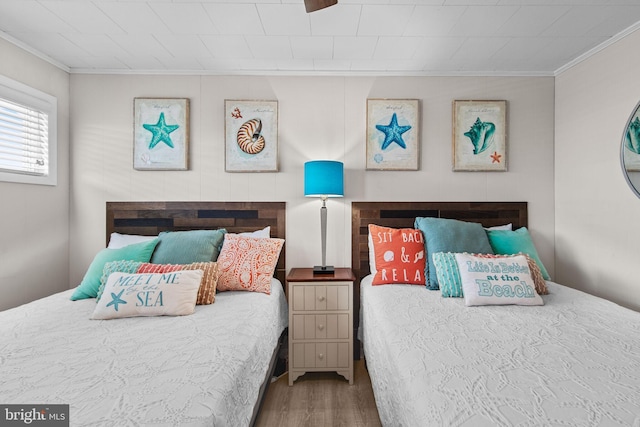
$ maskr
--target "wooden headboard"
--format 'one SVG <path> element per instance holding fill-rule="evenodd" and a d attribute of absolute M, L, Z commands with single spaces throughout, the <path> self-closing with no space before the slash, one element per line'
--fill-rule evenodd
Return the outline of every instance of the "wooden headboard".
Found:
<path fill-rule="evenodd" d="M 354 292 L 354 336 L 357 336 L 357 330 L 359 325 L 360 291 L 359 284 L 361 279 L 369 274 L 368 229 L 368 224 L 375 224 L 395 228 L 413 228 L 415 217 L 432 217 L 454 219 L 480 223 L 487 227 L 512 223 L 514 229 L 526 226 L 528 221 L 527 202 L 352 202 L 352 268 L 356 277 Z M 359 354 L 359 342 L 354 349 L 354 354 Z"/>
<path fill-rule="evenodd" d="M 271 226 L 271 236 L 285 239 L 286 229 L 286 202 L 218 202 L 192 201 L 190 202 L 106 202 L 106 238 L 108 243 L 111 233 L 116 232 L 124 234 L 156 235 L 163 231 L 182 231 L 198 229 L 213 229 L 224 228 L 231 233 L 249 232 Z M 286 240 L 274 274 L 284 286 L 286 274 L 285 257 Z"/>

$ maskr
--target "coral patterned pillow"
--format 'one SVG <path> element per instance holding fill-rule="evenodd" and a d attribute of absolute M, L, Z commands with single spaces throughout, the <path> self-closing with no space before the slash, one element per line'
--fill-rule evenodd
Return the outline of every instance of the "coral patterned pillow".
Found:
<path fill-rule="evenodd" d="M 271 280 L 277 264 L 280 252 L 284 243 L 284 239 L 268 238 L 258 238 L 229 234 L 225 236 L 222 249 L 218 258 L 220 272 L 217 291 L 240 290 L 258 292 L 270 294 Z"/>
<path fill-rule="evenodd" d="M 375 260 L 376 272 L 372 284 L 376 285 L 389 284 L 410 284 L 425 285 L 425 247 L 422 232 L 416 228 L 396 229 L 370 224 L 369 228 Z"/>

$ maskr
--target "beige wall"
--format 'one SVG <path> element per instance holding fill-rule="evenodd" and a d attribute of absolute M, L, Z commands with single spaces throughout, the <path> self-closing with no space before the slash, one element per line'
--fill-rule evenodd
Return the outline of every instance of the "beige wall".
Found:
<path fill-rule="evenodd" d="M 0 74 L 57 97 L 58 105 L 58 154 L 58 169 L 57 186 L 46 186 L 0 182 L 0 236 L 0 311 L 68 288 L 69 280 L 69 74 L 39 59 L 10 43 L 0 37 Z"/>
<path fill-rule="evenodd" d="M 75 75 L 71 76 L 71 163 L 71 286 L 77 284 L 95 253 L 105 245 L 105 202 L 111 200 L 251 200 L 287 202 L 287 267 L 309 266 L 320 262 L 319 200 L 303 198 L 303 163 L 311 159 L 334 159 L 345 162 L 345 198 L 328 200 L 328 264 L 350 266 L 350 202 L 356 200 L 421 200 L 528 201 L 530 225 L 535 242 L 549 271 L 554 274 L 554 176 L 553 161 L 554 79 L 550 77 L 308 77 Z M 158 172 L 132 170 L 132 109 L 134 97 L 186 97 L 191 99 L 191 170 Z M 454 99 L 504 99 L 508 101 L 508 139 L 509 173 L 451 172 L 451 104 Z M 365 171 L 365 119 L 367 98 L 416 98 L 421 100 L 422 115 L 420 171 L 405 172 Z M 279 173 L 224 173 L 224 135 L 223 108 L 225 99 L 273 99 L 279 102 Z"/>
<path fill-rule="evenodd" d="M 640 309 L 640 280 L 635 271 L 639 264 L 640 232 L 640 201 L 628 187 L 623 176 L 619 158 L 622 133 L 627 120 L 640 97 L 640 81 L 637 70 L 640 66 L 640 57 L 635 53 L 640 42 L 640 32 L 636 32 L 556 77 L 555 187 L 556 219 L 556 269 L 558 282 L 607 298 L 635 309 Z"/>

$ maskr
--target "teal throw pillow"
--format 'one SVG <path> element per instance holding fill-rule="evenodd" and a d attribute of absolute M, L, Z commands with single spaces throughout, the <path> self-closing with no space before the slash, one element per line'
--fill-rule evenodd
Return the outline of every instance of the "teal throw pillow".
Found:
<path fill-rule="evenodd" d="M 159 234 L 159 242 L 150 261 L 154 264 L 189 264 L 197 262 L 209 262 L 216 261 L 221 250 L 226 232 L 225 228 L 216 230 L 197 230 L 185 231 L 163 232 Z"/>
<path fill-rule="evenodd" d="M 438 280 L 433 260 L 432 254 L 437 252 L 472 253 L 483 253 L 494 254 L 485 231 L 481 224 L 450 219 L 423 217 L 416 217 L 414 227 L 422 231 L 425 242 L 425 251 L 427 254 L 427 262 L 425 270 L 426 285 L 428 289 L 435 290 L 439 290 Z"/>
<path fill-rule="evenodd" d="M 100 286 L 100 282 L 105 264 L 112 261 L 124 260 L 145 262 L 149 261 L 155 248 L 158 243 L 158 238 L 150 241 L 130 245 L 117 249 L 103 249 L 95 256 L 80 284 L 76 288 L 71 296 L 71 300 L 77 300 L 97 297 L 98 291 Z"/>
<path fill-rule="evenodd" d="M 438 252 L 431 255 L 432 256 L 442 297 L 463 297 L 463 290 L 458 265 L 454 253 L 448 252 Z"/>
<path fill-rule="evenodd" d="M 551 280 L 549 275 L 545 267 L 539 257 L 536 248 L 526 227 L 522 227 L 514 231 L 500 230 L 487 230 L 486 232 L 493 251 L 497 254 L 504 254 L 508 255 L 521 253 L 529 255 L 536 263 L 540 269 L 542 275 L 545 280 Z"/>

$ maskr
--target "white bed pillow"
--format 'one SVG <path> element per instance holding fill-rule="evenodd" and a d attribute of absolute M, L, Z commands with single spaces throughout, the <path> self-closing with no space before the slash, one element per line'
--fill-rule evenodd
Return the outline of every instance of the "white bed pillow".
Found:
<path fill-rule="evenodd" d="M 157 316 L 165 315 L 169 316 L 188 315 L 194 313 L 199 288 L 203 275 L 203 270 L 184 270 L 167 273 L 149 273 L 133 274 L 118 272 L 110 274 L 107 280 L 102 297 L 98 302 L 91 318 L 96 319 L 109 319 L 126 317 Z"/>
<path fill-rule="evenodd" d="M 109 242 L 107 248 L 112 249 L 118 249 L 132 244 L 144 242 L 152 240 L 158 237 L 156 236 L 134 235 L 122 234 L 115 232 L 111 233 Z"/>
<path fill-rule="evenodd" d="M 508 224 L 501 225 L 489 227 L 485 227 L 486 230 L 503 230 L 512 231 L 512 223 L 508 223 Z"/>
<path fill-rule="evenodd" d="M 496 260 L 464 253 L 456 253 L 455 257 L 457 262 L 466 306 L 491 305 L 544 305 L 543 300 L 536 292 L 534 282 L 532 278 L 526 257 L 522 255 L 516 256 L 497 262 Z"/>
<path fill-rule="evenodd" d="M 270 238 L 270 226 L 265 227 L 265 228 L 251 232 L 248 232 L 238 233 L 239 235 L 247 237 L 262 238 Z"/>

